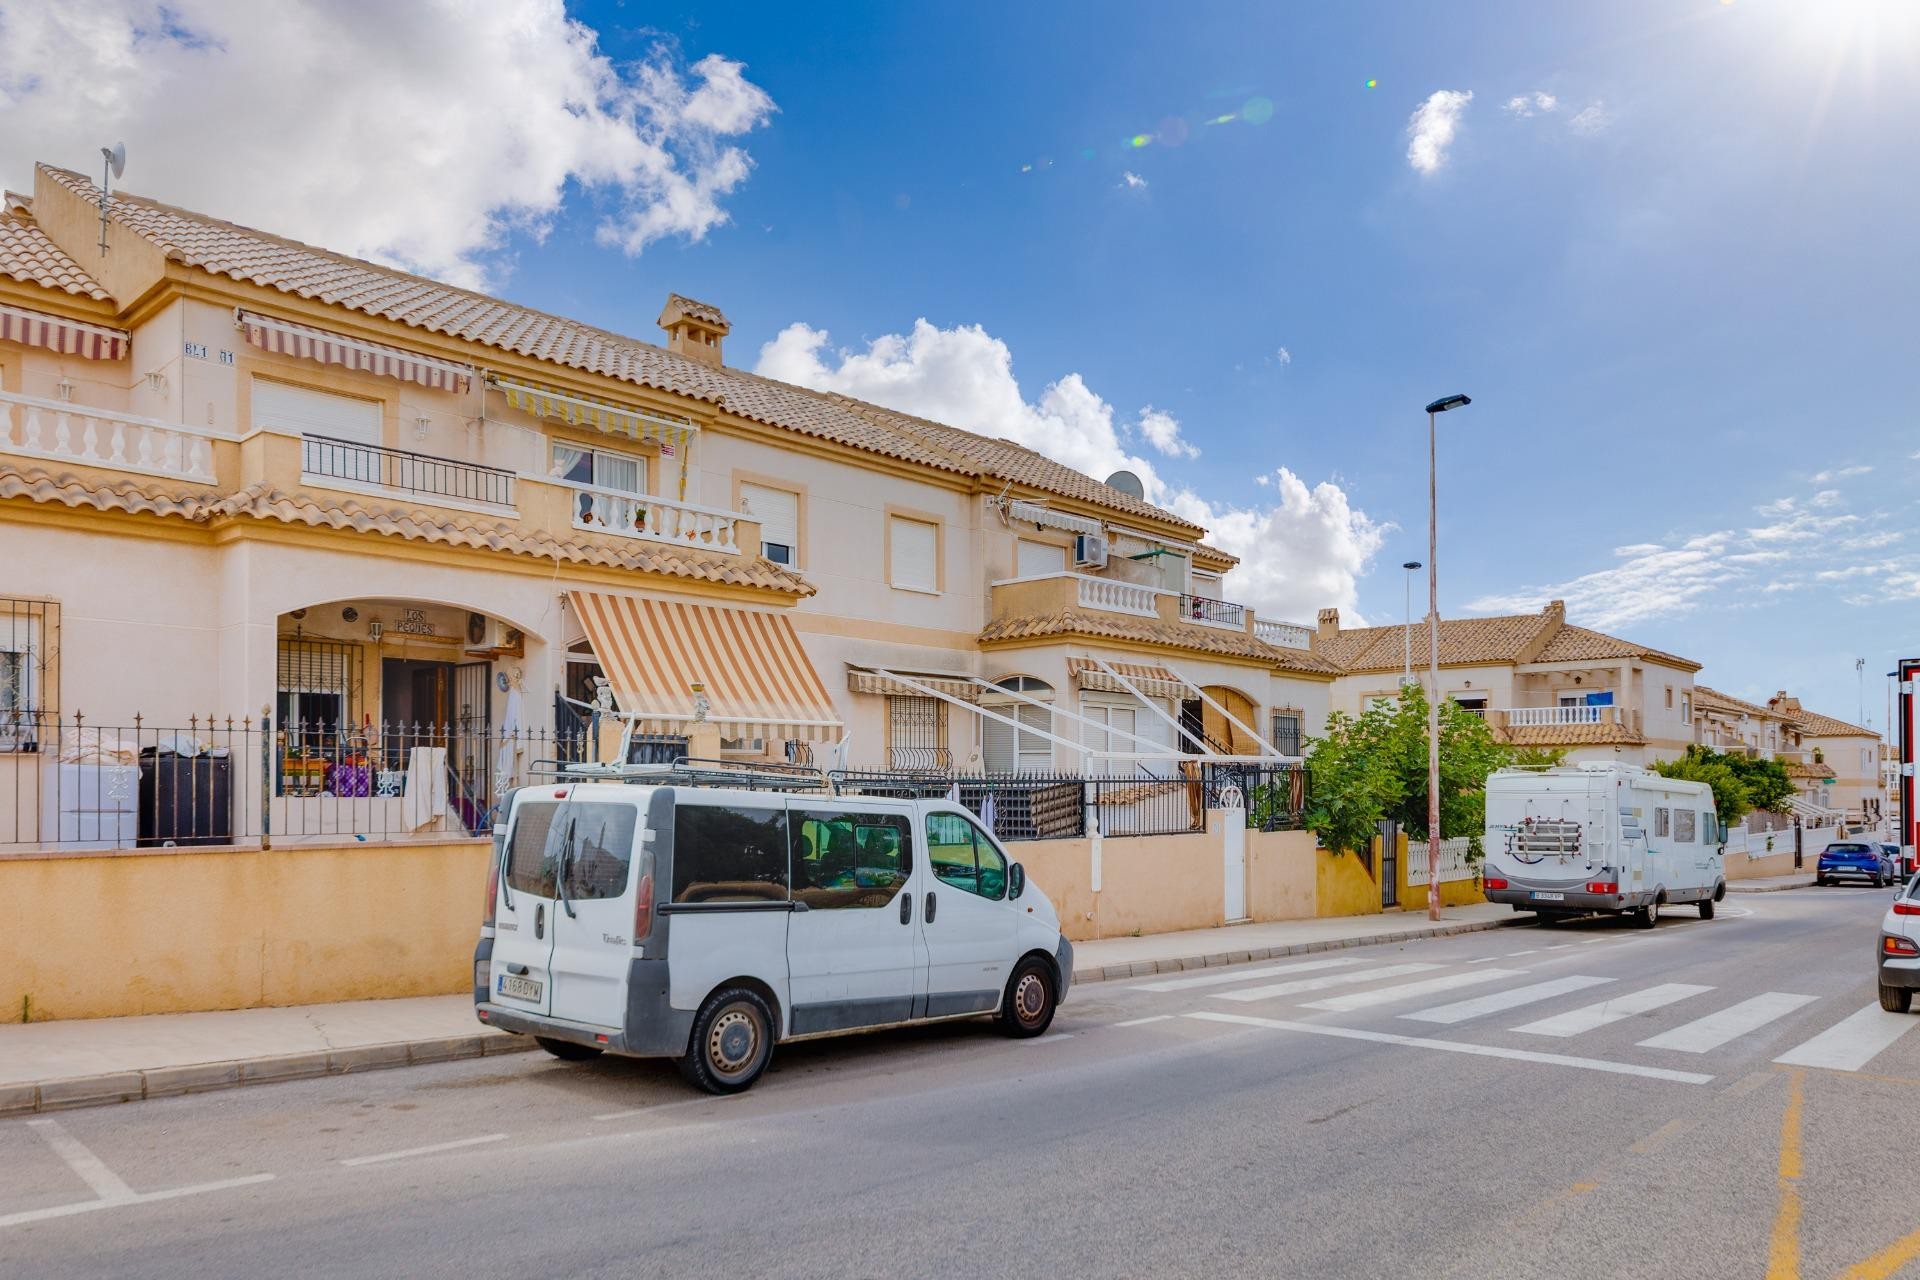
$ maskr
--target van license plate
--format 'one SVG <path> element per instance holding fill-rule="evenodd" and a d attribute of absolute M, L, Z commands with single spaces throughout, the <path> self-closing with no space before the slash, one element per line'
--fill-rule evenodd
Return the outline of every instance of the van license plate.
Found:
<path fill-rule="evenodd" d="M 1565 897 L 1563 892 L 1533 891 L 1530 895 L 1532 899 L 1550 901 L 1563 901 Z"/>
<path fill-rule="evenodd" d="M 498 980 L 498 992 L 503 995 L 530 1001 L 539 1001 L 542 995 L 543 984 L 539 981 L 524 977 L 502 975 Z"/>

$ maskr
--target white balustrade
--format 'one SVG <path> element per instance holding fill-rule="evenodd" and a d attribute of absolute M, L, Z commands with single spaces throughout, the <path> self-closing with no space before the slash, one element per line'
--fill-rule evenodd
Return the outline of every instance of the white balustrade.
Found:
<path fill-rule="evenodd" d="M 0 452 L 103 468 L 208 483 L 216 481 L 211 440 L 225 437 L 211 430 L 0 391 Z"/>
<path fill-rule="evenodd" d="M 1440 883 L 1473 879 L 1477 872 L 1476 865 L 1469 861 L 1470 841 L 1463 836 L 1441 840 L 1438 866 Z M 1423 841 L 1410 839 L 1406 854 L 1406 878 L 1410 886 L 1428 884 L 1429 845 Z"/>
<path fill-rule="evenodd" d="M 1083 575 L 1073 575 L 1078 585 L 1078 603 L 1082 607 L 1146 617 L 1156 617 L 1155 596 L 1160 593 L 1154 588 L 1117 580 Z"/>
<path fill-rule="evenodd" d="M 1554 727 L 1615 722 L 1615 708 L 1610 705 L 1579 705 L 1569 706 L 1508 708 L 1504 712 L 1509 727 Z"/>
<path fill-rule="evenodd" d="M 742 518 L 738 513 L 590 486 L 567 485 L 577 490 L 574 500 L 573 527 L 613 535 L 728 552 L 739 552 L 735 523 Z"/>
<path fill-rule="evenodd" d="M 1312 648 L 1313 629 L 1302 625 L 1273 620 L 1256 618 L 1254 625 L 1254 635 L 1263 642 L 1278 647 L 1305 650 Z"/>

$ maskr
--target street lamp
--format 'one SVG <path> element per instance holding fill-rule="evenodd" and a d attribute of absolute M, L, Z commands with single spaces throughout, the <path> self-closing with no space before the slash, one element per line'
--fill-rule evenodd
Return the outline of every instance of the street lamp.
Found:
<path fill-rule="evenodd" d="M 1403 635 L 1404 660 L 1403 687 L 1412 683 L 1411 668 L 1411 591 L 1412 573 L 1424 567 L 1420 561 L 1408 561 L 1403 564 L 1403 569 L 1407 571 L 1405 582 L 1405 621 Z"/>
<path fill-rule="evenodd" d="M 1437 414 L 1470 405 L 1470 398 L 1462 393 L 1432 401 L 1426 408 L 1429 415 L 1429 494 L 1430 498 L 1429 579 L 1430 601 L 1428 620 L 1430 647 L 1429 733 L 1428 878 L 1427 912 L 1430 920 L 1440 921 L 1439 861 L 1440 853 L 1439 685 L 1437 575 Z"/>

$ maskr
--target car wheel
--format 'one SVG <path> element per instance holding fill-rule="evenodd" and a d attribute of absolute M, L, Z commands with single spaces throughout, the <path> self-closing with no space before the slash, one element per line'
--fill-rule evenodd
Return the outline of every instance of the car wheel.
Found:
<path fill-rule="evenodd" d="M 585 1061 L 601 1056 L 602 1050 L 598 1048 L 549 1037 L 536 1036 L 535 1041 L 544 1050 L 556 1058 L 565 1061 Z"/>
<path fill-rule="evenodd" d="M 1824 876 L 1817 875 L 1815 883 L 1819 887 L 1825 887 L 1829 885 L 1830 881 Z"/>
<path fill-rule="evenodd" d="M 1644 929 L 1652 929 L 1657 925 L 1658 917 L 1658 901 L 1651 902 L 1640 908 L 1634 914 L 1634 922 L 1637 927 Z"/>
<path fill-rule="evenodd" d="M 1700 919 L 1705 920 L 1712 920 L 1715 915 L 1715 901 L 1709 898 L 1700 900 L 1698 905 Z"/>
<path fill-rule="evenodd" d="M 711 995 L 696 1016 L 686 1053 L 679 1064 L 683 1075 L 693 1085 L 713 1094 L 734 1094 L 749 1088 L 764 1071 L 771 1057 L 774 1021 L 766 1001 L 752 989 L 725 988 Z"/>
<path fill-rule="evenodd" d="M 1909 989 L 1890 987 L 1882 983 L 1879 987 L 1880 1006 L 1886 1011 L 1898 1013 L 1906 1013 L 1910 1011 L 1913 992 Z"/>
<path fill-rule="evenodd" d="M 1049 1028 L 1055 1013 L 1057 1001 L 1052 973 L 1044 962 L 1036 958 L 1031 958 L 1017 966 L 1008 983 L 999 1015 L 1000 1028 L 1008 1035 L 1017 1038 L 1031 1038 L 1041 1035 Z"/>

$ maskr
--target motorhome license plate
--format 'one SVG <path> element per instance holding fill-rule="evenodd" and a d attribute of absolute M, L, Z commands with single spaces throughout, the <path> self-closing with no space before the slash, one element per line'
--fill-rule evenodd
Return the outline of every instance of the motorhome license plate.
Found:
<path fill-rule="evenodd" d="M 1563 901 L 1565 897 L 1563 892 L 1533 891 L 1530 896 L 1536 900 Z"/>
<path fill-rule="evenodd" d="M 498 992 L 503 995 L 530 1001 L 538 1001 L 542 994 L 543 984 L 539 981 L 524 977 L 502 975 L 498 980 Z"/>

